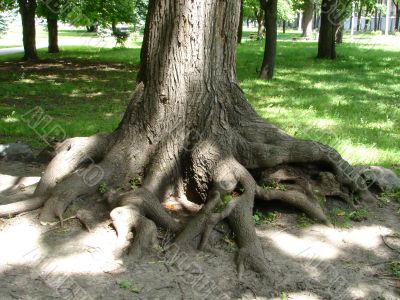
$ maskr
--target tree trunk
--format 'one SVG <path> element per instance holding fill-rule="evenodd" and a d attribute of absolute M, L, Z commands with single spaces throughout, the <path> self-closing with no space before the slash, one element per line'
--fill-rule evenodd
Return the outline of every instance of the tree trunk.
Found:
<path fill-rule="evenodd" d="M 377 8 L 375 8 L 374 17 L 374 31 L 377 31 L 378 29 L 378 12 Z M 377 3 L 378 5 L 378 0 Z"/>
<path fill-rule="evenodd" d="M 399 2 L 396 2 L 395 5 L 395 27 L 394 29 L 397 33 L 399 30 L 399 23 L 400 17 L 399 6 Z"/>
<path fill-rule="evenodd" d="M 59 52 L 58 41 L 58 22 L 57 18 L 47 18 L 48 34 L 48 44 L 49 42 L 48 51 L 50 53 L 57 53 Z"/>
<path fill-rule="evenodd" d="M 306 0 L 304 4 L 304 8 L 302 22 L 302 37 L 309 38 L 313 37 L 312 36 L 312 23 L 314 11 L 314 1 L 312 0 Z"/>
<path fill-rule="evenodd" d="M 343 32 L 344 24 L 343 22 L 337 27 L 336 31 L 335 42 L 339 44 L 343 43 Z"/>
<path fill-rule="evenodd" d="M 150 0 L 141 59 L 138 84 L 119 126 L 112 133 L 99 133 L 92 136 L 68 139 L 57 146 L 56 155 L 47 167 L 31 199 L 0 206 L 0 217 L 6 216 L 37 208 L 44 204 L 40 214 L 40 221 L 44 224 L 60 219 L 62 225 L 63 213 L 68 205 L 79 196 L 90 193 L 96 193 L 103 184 L 110 189 L 104 196 L 112 208 L 110 216 L 117 234 L 116 253 L 121 253 L 129 247 L 131 230 L 135 232 L 129 258 L 137 259 L 151 250 L 157 240 L 157 225 L 176 235 L 175 243 L 181 250 L 191 245 L 203 250 L 208 247 L 208 239 L 215 225 L 226 218 L 234 234 L 239 248 L 237 258 L 239 280 L 245 265 L 266 275 L 274 269 L 266 262 L 261 244 L 257 237 L 252 218 L 254 200 L 266 201 L 279 200 L 296 207 L 321 222 L 330 224 L 322 208 L 321 195 L 334 195 L 351 204 L 350 194 L 357 193 L 361 199 L 373 200 L 364 182 L 353 176 L 354 170 L 337 152 L 327 146 L 314 142 L 295 139 L 274 126 L 265 122 L 250 106 L 239 85 L 236 76 L 236 58 L 237 32 L 240 10 L 238 1 L 205 0 L 201 1 L 167 0 Z M 192 214 L 174 217 L 163 207 L 163 201 L 173 198 Z M 263 188 L 269 181 L 288 185 L 283 189 Z M 113 191 L 111 187 L 127 187 L 132 180 L 135 186 L 120 192 Z M 342 186 L 344 191 L 326 189 L 333 186 Z M 289 174 L 284 176 L 277 179 L 276 174 Z"/>
<path fill-rule="evenodd" d="M 336 19 L 336 11 L 337 5 L 336 0 L 322 0 L 321 15 L 321 23 L 319 35 L 318 48 L 318 53 L 317 58 L 324 58 L 335 59 L 336 57 L 335 37 L 336 29 L 335 21 Z"/>
<path fill-rule="evenodd" d="M 381 12 L 379 9 L 378 18 L 377 29 L 380 30 L 381 30 L 381 26 L 382 16 Z M 383 2 L 383 0 L 379 0 L 379 4 L 382 4 Z"/>
<path fill-rule="evenodd" d="M 111 24 L 113 36 L 114 35 L 118 34 L 117 33 L 117 28 L 115 20 L 114 22 L 113 20 Z"/>
<path fill-rule="evenodd" d="M 36 40 L 35 21 L 36 5 L 36 0 L 18 0 L 19 8 L 20 13 L 22 21 L 23 32 L 24 60 L 34 60 L 38 59 L 36 47 Z"/>
<path fill-rule="evenodd" d="M 265 30 L 265 26 L 264 17 L 265 14 L 263 10 L 261 10 L 256 13 L 256 17 L 258 28 L 258 30 L 257 35 L 258 39 L 263 39 Z"/>
<path fill-rule="evenodd" d="M 287 21 L 283 20 L 282 25 L 282 33 L 285 34 L 286 32 L 286 22 Z"/>
<path fill-rule="evenodd" d="M 361 31 L 361 22 L 362 10 L 362 6 L 363 5 L 359 4 L 359 9 L 357 15 L 357 32 Z"/>
<path fill-rule="evenodd" d="M 239 22 L 237 38 L 237 42 L 239 45 L 242 41 L 243 25 L 243 0 L 241 0 L 240 5 L 240 13 Z"/>
<path fill-rule="evenodd" d="M 271 80 L 273 77 L 274 72 L 276 57 L 277 35 L 277 0 L 261 0 L 260 3 L 265 15 L 265 20 L 266 34 L 265 47 L 263 61 L 261 66 L 260 75 L 260 79 Z"/>

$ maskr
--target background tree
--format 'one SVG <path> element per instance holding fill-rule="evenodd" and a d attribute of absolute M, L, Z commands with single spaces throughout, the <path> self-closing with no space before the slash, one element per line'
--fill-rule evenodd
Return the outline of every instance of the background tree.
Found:
<path fill-rule="evenodd" d="M 317 58 L 323 58 L 336 59 L 336 40 L 337 32 L 343 20 L 350 15 L 351 11 L 350 7 L 351 5 L 351 0 L 322 0 L 321 9 L 321 21 L 318 44 L 318 51 Z"/>
<path fill-rule="evenodd" d="M 260 0 L 261 8 L 264 10 L 266 34 L 264 55 L 263 60 L 261 67 L 260 74 L 260 78 L 267 80 L 271 80 L 273 77 L 276 59 L 277 33 L 277 16 L 278 0 Z"/>
<path fill-rule="evenodd" d="M 314 12 L 314 7 L 315 3 L 314 0 L 304 0 L 304 2 L 302 6 L 303 12 L 302 22 L 301 26 L 302 30 L 302 35 L 300 36 L 307 38 L 311 38 L 312 36 L 312 23 Z"/>
<path fill-rule="evenodd" d="M 256 21 L 258 29 L 257 32 L 258 39 L 262 39 L 264 36 L 265 27 L 264 26 L 264 10 L 261 9 L 260 2 L 259 0 L 244 0 L 243 3 L 243 12 L 244 16 L 247 20 Z"/>
<path fill-rule="evenodd" d="M 48 53 L 55 53 L 59 52 L 58 39 L 58 23 L 59 19 L 65 19 L 68 12 L 68 7 L 69 3 L 65 0 L 54 0 L 50 1 L 44 1 L 46 2 L 40 1 L 38 3 L 37 12 L 37 16 L 46 18 L 47 23 L 48 37 Z"/>
<path fill-rule="evenodd" d="M 277 13 L 277 18 L 279 23 L 282 23 L 283 31 L 284 34 L 285 32 L 285 25 L 290 22 L 292 22 L 296 19 L 297 13 L 294 7 L 294 4 L 292 0 L 278 0 Z"/>
<path fill-rule="evenodd" d="M 36 9 L 37 5 L 36 0 L 18 0 L 19 10 L 22 19 L 23 37 L 24 55 L 23 60 L 34 60 L 38 59 L 36 47 L 36 30 L 35 21 Z"/>
<path fill-rule="evenodd" d="M 395 24 L 394 28 L 395 32 L 398 32 L 399 30 L 400 12 L 400 0 L 393 0 L 393 2 L 395 9 Z"/>
<path fill-rule="evenodd" d="M 240 13 L 238 29 L 238 35 L 237 42 L 240 44 L 242 41 L 243 26 L 244 12 L 243 13 L 244 5 L 244 0 L 240 0 Z"/>

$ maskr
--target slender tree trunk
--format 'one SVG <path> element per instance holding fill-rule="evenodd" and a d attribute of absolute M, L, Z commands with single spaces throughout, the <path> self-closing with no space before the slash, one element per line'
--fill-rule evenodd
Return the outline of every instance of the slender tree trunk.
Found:
<path fill-rule="evenodd" d="M 374 29 L 372 30 L 377 31 L 378 29 L 378 11 L 375 7 L 374 16 Z M 378 0 L 377 3 L 378 5 Z"/>
<path fill-rule="evenodd" d="M 324 58 L 335 59 L 336 57 L 335 37 L 336 29 L 336 25 L 334 24 L 336 19 L 336 12 L 337 4 L 336 0 L 322 0 L 321 17 L 321 23 L 319 35 L 318 48 L 318 53 L 317 58 Z"/>
<path fill-rule="evenodd" d="M 242 41 L 243 27 L 243 0 L 241 0 L 240 7 L 240 13 L 238 29 L 237 40 L 237 42 L 239 45 Z"/>
<path fill-rule="evenodd" d="M 267 80 L 271 80 L 273 77 L 275 65 L 276 57 L 277 35 L 277 0 L 260 0 L 261 6 L 264 11 L 265 15 L 265 19 L 266 35 L 265 45 L 264 56 L 260 72 L 260 78 Z"/>
<path fill-rule="evenodd" d="M 38 59 L 36 47 L 36 38 L 35 21 L 36 5 L 36 0 L 18 0 L 19 8 L 20 13 L 22 21 L 23 32 L 24 60 L 34 60 Z"/>
<path fill-rule="evenodd" d="M 302 25 L 303 12 L 301 10 L 298 14 L 298 22 L 297 26 L 298 24 L 298 29 L 296 30 L 301 31 Z"/>
<path fill-rule="evenodd" d="M 314 11 L 314 1 L 312 0 L 305 0 L 303 13 L 302 26 L 302 37 L 309 38 L 311 38 L 312 34 L 312 23 Z"/>
<path fill-rule="evenodd" d="M 284 35 L 286 32 L 286 22 L 287 21 L 283 20 L 282 25 L 282 31 Z"/>
<path fill-rule="evenodd" d="M 117 32 L 117 28 L 115 20 L 114 22 L 113 20 L 111 24 L 112 28 L 112 33 L 115 35 Z"/>
<path fill-rule="evenodd" d="M 258 39 L 262 39 L 264 37 L 265 27 L 264 16 L 265 14 L 263 10 L 260 10 L 257 14 L 256 12 L 256 16 L 258 27 L 258 34 L 257 32 Z"/>
<path fill-rule="evenodd" d="M 394 28 L 397 33 L 399 30 L 399 23 L 400 17 L 399 6 L 399 2 L 396 2 L 395 5 L 395 28 Z"/>
<path fill-rule="evenodd" d="M 337 27 L 336 31 L 336 35 L 335 39 L 336 43 L 340 44 L 343 43 L 343 32 L 344 24 L 343 22 Z"/>
<path fill-rule="evenodd" d="M 379 9 L 378 18 L 377 29 L 380 30 L 382 29 L 381 25 L 382 17 L 381 11 Z M 379 4 L 382 4 L 383 2 L 383 0 L 379 0 Z"/>
<path fill-rule="evenodd" d="M 359 9 L 357 15 L 357 32 L 361 31 L 361 24 L 362 10 L 362 6 L 359 2 Z"/>
<path fill-rule="evenodd" d="M 392 0 L 387 0 L 386 16 L 385 29 L 385 35 L 389 35 L 389 34 L 391 31 L 391 6 Z"/>
<path fill-rule="evenodd" d="M 49 42 L 48 48 L 48 52 L 51 53 L 57 53 L 59 52 L 58 41 L 58 22 L 57 18 L 47 18 L 48 36 L 48 44 Z"/>

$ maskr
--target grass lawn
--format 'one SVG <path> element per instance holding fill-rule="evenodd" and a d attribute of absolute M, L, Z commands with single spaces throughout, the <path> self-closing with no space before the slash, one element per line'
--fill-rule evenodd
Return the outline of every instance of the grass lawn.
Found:
<path fill-rule="evenodd" d="M 263 41 L 247 41 L 238 47 L 238 77 L 250 102 L 263 117 L 297 137 L 317 140 L 335 147 L 346 159 L 355 164 L 373 164 L 400 167 L 400 62 L 399 58 L 400 40 L 390 46 L 370 42 L 375 36 L 357 43 L 351 42 L 338 46 L 338 59 L 334 61 L 315 60 L 316 42 L 292 42 L 293 32 L 279 37 L 276 74 L 273 82 L 265 82 L 257 78 L 257 70 L 261 62 L 264 45 Z M 21 141 L 38 148 L 44 145 L 38 137 L 22 120 L 22 115 L 38 105 L 59 125 L 64 128 L 68 136 L 81 136 L 93 134 L 98 131 L 111 130 L 117 126 L 132 91 L 139 61 L 140 48 L 126 49 L 97 49 L 86 47 L 65 47 L 60 54 L 38 53 L 45 61 L 35 65 L 16 62 L 21 54 L 0 57 L 0 142 Z"/>

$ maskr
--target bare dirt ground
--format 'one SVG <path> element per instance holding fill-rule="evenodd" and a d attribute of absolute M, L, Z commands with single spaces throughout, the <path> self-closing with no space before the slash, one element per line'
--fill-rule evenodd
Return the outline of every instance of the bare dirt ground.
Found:
<path fill-rule="evenodd" d="M 400 280 L 391 274 L 389 266 L 391 261 L 400 261 L 400 216 L 396 213 L 400 205 L 394 201 L 369 205 L 367 221 L 355 222 L 346 219 L 341 226 L 333 228 L 309 223 L 300 217 L 298 212 L 276 207 L 258 207 L 262 211 L 278 210 L 277 217 L 270 223 L 256 226 L 266 257 L 271 261 L 271 273 L 265 278 L 247 270 L 240 283 L 238 279 L 234 262 L 236 247 L 225 226 L 218 227 L 214 235 L 215 253 L 203 252 L 186 252 L 171 245 L 168 251 L 163 250 L 169 243 L 169 234 L 160 230 L 159 249 L 139 263 L 130 263 L 128 259 L 115 259 L 113 252 L 117 238 L 108 218 L 108 209 L 99 196 L 79 199 L 67 210 L 66 217 L 73 217 L 79 209 L 93 212 L 86 221 L 90 231 L 74 218 L 68 219 L 62 228 L 58 225 L 51 227 L 41 226 L 38 221 L 38 210 L 7 219 L 0 219 L 0 299 L 303 299 L 400 299 Z M 40 176 L 43 165 L 14 162 L 0 162 L 0 173 L 15 176 Z M 6 198 L 3 193 L 0 197 L 0 204 L 11 202 L 10 197 Z M 33 188 L 26 188 L 23 193 L 30 193 Z"/>

